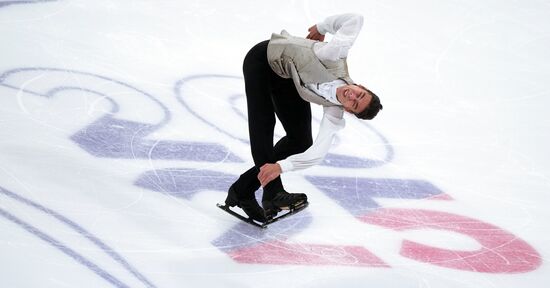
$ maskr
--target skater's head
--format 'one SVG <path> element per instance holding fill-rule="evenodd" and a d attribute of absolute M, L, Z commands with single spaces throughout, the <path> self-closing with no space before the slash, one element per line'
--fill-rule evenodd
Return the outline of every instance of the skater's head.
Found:
<path fill-rule="evenodd" d="M 337 99 L 343 106 L 346 111 L 353 114 L 360 119 L 369 120 L 373 119 L 383 107 L 378 96 L 364 86 L 356 84 L 351 84 L 339 87 L 336 92 Z"/>

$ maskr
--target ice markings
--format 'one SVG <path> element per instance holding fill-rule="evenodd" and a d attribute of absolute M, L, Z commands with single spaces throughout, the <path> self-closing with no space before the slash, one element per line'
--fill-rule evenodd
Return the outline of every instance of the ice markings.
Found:
<path fill-rule="evenodd" d="M 138 271 L 112 248 L 108 246 L 91 233 L 76 223 L 62 215 L 50 209 L 10 191 L 0 187 L 0 194 L 9 198 L 24 206 L 32 209 L 41 213 L 47 217 L 52 217 L 62 224 L 68 227 L 86 239 L 92 244 L 97 247 L 115 261 L 127 271 L 140 281 L 146 287 L 156 287 L 153 283 Z M 30 233 L 54 247 L 75 260 L 112 284 L 117 287 L 130 287 L 122 282 L 112 275 L 76 251 L 37 228 L 12 214 L 0 208 L 0 216 L 19 226 Z"/>
<path fill-rule="evenodd" d="M 286 265 L 330 265 L 373 267 L 390 267 L 365 247 L 340 245 L 327 245 L 312 243 L 297 242 L 290 240 L 291 236 L 299 233 L 304 230 L 311 224 L 312 220 L 311 214 L 305 211 L 293 216 L 282 220 L 266 229 L 259 229 L 248 224 L 242 222 L 234 226 L 220 237 L 214 240 L 212 244 L 229 255 L 235 261 L 240 263 L 257 264 Z"/>
<path fill-rule="evenodd" d="M 265 245 L 270 246 L 270 243 L 281 243 L 293 235 L 305 230 L 312 222 L 311 214 L 307 210 L 288 218 L 278 221 L 276 225 L 272 225 L 267 229 L 261 229 L 240 221 L 230 229 L 212 242 L 215 247 L 231 255 L 245 253 L 246 249 L 253 249 Z M 241 251 L 237 253 L 234 251 Z M 276 244 L 274 246 L 280 246 Z"/>
<path fill-rule="evenodd" d="M 138 122 L 116 119 L 110 116 L 105 116 L 91 124 L 71 137 L 71 139 L 87 152 L 97 157 L 131 159 L 152 159 L 197 161 L 214 162 L 242 162 L 242 160 L 228 151 L 221 145 L 214 143 L 204 143 L 177 141 L 157 141 L 143 139 L 149 134 L 157 128 L 155 126 Z"/>
<path fill-rule="evenodd" d="M 59 241 L 55 239 L 31 225 L 23 221 L 11 214 L 7 212 L 0 208 L 0 216 L 1 216 L 19 226 L 25 230 L 30 233 L 54 247 L 75 260 L 77 262 L 86 267 L 96 274 L 116 287 L 130 287 L 119 280 L 106 271 L 78 253 L 68 247 L 64 245 Z"/>
<path fill-rule="evenodd" d="M 169 110 L 151 95 L 128 84 L 106 77 L 90 73 L 71 70 L 48 68 L 21 68 L 8 71 L 0 75 L 0 85 L 21 91 L 33 95 L 51 98 L 62 92 L 83 93 L 93 94 L 112 103 L 111 111 L 76 133 L 71 138 L 76 144 L 89 153 L 98 157 L 130 159 L 152 159 L 221 162 L 243 162 L 239 158 L 217 143 L 156 140 L 145 139 L 148 135 L 167 124 L 171 118 Z M 147 115 L 134 107 L 146 107 Z"/>
<path fill-rule="evenodd" d="M 18 91 L 18 97 L 41 97 L 52 99 L 60 94 L 72 96 L 90 95 L 110 103 L 110 108 L 93 122 L 74 134 L 69 138 L 85 151 L 97 157 L 129 159 L 146 159 L 181 160 L 211 162 L 242 162 L 239 158 L 231 153 L 220 144 L 214 143 L 155 140 L 145 139 L 148 135 L 167 124 L 171 120 L 169 110 L 160 102 L 149 94 L 123 82 L 95 74 L 77 71 L 51 68 L 21 68 L 7 71 L 0 75 L 0 85 Z M 112 249 L 75 223 L 64 217 L 38 204 L 22 198 L 16 194 L 0 188 L 0 193 L 25 204 L 46 217 L 51 216 L 88 239 L 137 278 L 147 287 L 155 286 L 139 273 L 125 260 Z M 63 252 L 117 287 L 129 287 L 101 268 L 39 229 L 19 219 L 7 211 L 2 210 L 0 215 Z M 181 186 L 168 186 L 164 180 L 183 176 L 172 170 L 160 170 L 148 172 L 161 180 L 156 182 L 139 179 L 137 184 L 153 189 L 160 188 L 175 194 Z M 198 191 L 182 184 L 184 191 L 189 195 Z M 24 102 L 20 102 L 20 108 L 29 113 L 26 109 Z M 213 177 L 212 173 L 201 176 Z M 55 126 L 55 123 L 40 123 Z M 144 113 L 138 107 L 145 107 Z M 190 173 L 195 177 L 200 175 Z M 150 175 L 143 179 L 150 179 Z M 218 185 L 224 185 L 223 181 Z"/>
<path fill-rule="evenodd" d="M 405 257 L 419 261 L 443 267 L 476 272 L 491 273 L 522 273 L 535 270 L 542 264 L 541 255 L 532 247 L 522 239 L 494 225 L 464 216 L 444 212 L 415 209 L 384 208 L 359 218 L 363 222 L 393 229 L 398 231 L 416 229 L 434 229 L 450 231 L 467 235 L 481 244 L 481 249 L 470 251 L 463 251 L 439 248 L 408 240 L 402 242 L 400 254 Z"/>
<path fill-rule="evenodd" d="M 442 191 L 430 183 L 422 180 L 408 179 L 361 178 L 343 177 L 332 177 L 306 176 L 306 179 L 334 200 L 353 215 L 359 216 L 369 211 L 371 211 L 381 207 L 373 198 L 421 199 L 429 198 L 439 200 L 448 200 L 444 197 L 441 197 Z"/>
<path fill-rule="evenodd" d="M 2 8 L 10 5 L 19 4 L 33 4 L 45 2 L 54 2 L 58 0 L 36 0 L 32 1 L 26 0 L 21 0 L 19 1 L 0 1 L 0 8 Z"/>
<path fill-rule="evenodd" d="M 338 154 L 328 153 L 322 163 L 322 165 L 326 166 L 346 168 L 371 168 L 383 165 L 385 162 L 383 161 L 352 156 Z"/>
<path fill-rule="evenodd" d="M 235 176 L 219 172 L 207 170 L 195 170 L 179 168 L 172 168 L 168 169 L 162 169 L 149 171 L 140 176 L 135 183 L 136 186 L 142 187 L 150 190 L 164 193 L 189 200 L 197 193 L 205 190 L 226 191 L 229 186 L 235 181 Z"/>
<path fill-rule="evenodd" d="M 243 263 L 257 264 L 292 265 L 330 265 L 370 267 L 376 267 L 385 268 L 389 266 L 372 253 L 363 247 L 359 246 L 339 246 L 312 244 L 305 244 L 301 243 L 295 244 L 277 241 L 266 243 L 262 243 L 256 246 L 245 249 L 238 249 L 230 252 L 230 256 L 236 261 Z"/>

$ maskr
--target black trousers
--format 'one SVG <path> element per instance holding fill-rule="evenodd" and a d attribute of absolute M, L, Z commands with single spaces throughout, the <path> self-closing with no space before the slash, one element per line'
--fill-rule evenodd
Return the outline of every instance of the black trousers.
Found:
<path fill-rule="evenodd" d="M 312 145 L 311 118 L 311 110 L 309 102 L 304 101 L 299 95 L 291 79 L 284 79 L 273 72 L 267 61 L 267 47 L 269 40 L 257 44 L 248 52 L 244 60 L 243 67 L 248 113 L 248 122 L 251 151 L 255 166 L 244 172 L 234 184 L 236 190 L 240 199 L 249 199 L 254 198 L 255 191 L 259 189 L 260 183 L 257 177 L 261 166 L 267 163 L 274 163 L 291 155 L 303 152 Z M 279 176 L 264 187 L 263 200 L 271 200 L 278 192 L 285 191 Z M 287 135 L 273 145 L 274 130 L 276 121 L 275 114 L 281 123 Z"/>

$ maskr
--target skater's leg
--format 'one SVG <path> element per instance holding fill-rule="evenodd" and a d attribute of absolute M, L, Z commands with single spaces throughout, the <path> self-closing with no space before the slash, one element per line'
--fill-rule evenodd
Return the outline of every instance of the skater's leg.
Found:
<path fill-rule="evenodd" d="M 245 172 L 240 175 L 238 179 L 233 185 L 237 192 L 239 198 L 243 199 L 247 199 L 254 198 L 255 191 L 259 190 L 260 183 L 257 177 L 259 169 L 254 166 Z"/>
<path fill-rule="evenodd" d="M 293 83 L 292 79 L 285 79 L 278 77 L 273 71 L 271 77 L 274 109 L 278 118 L 286 132 L 286 136 L 280 139 L 274 147 L 274 156 L 276 161 L 287 158 L 288 156 L 304 152 L 308 148 L 312 145 L 311 124 L 311 111 L 310 104 L 302 99 L 299 95 Z M 264 189 L 263 201 L 273 199 L 277 193 L 284 191 L 281 186 L 274 189 Z M 280 181 L 280 177 L 275 179 Z"/>
<path fill-rule="evenodd" d="M 273 73 L 267 62 L 267 50 L 268 40 L 260 43 L 251 49 L 245 58 L 243 66 L 248 112 L 249 133 L 251 150 L 255 165 L 258 170 L 262 166 L 267 163 L 272 163 L 276 162 L 273 144 L 273 136 L 275 124 L 275 113 L 271 96 L 271 74 Z M 252 197 L 257 187 L 257 171 L 249 170 L 241 175 L 235 184 L 239 191 L 239 195 L 245 197 Z M 279 178 L 265 186 L 264 189 L 282 190 L 282 185 Z"/>
<path fill-rule="evenodd" d="M 251 49 L 246 56 L 243 65 L 243 70 L 247 103 L 250 144 L 252 155 L 255 165 L 255 169 L 251 169 L 241 175 L 237 181 L 230 187 L 226 204 L 231 205 L 239 205 L 251 217 L 261 221 L 259 215 L 260 208 L 255 199 L 254 194 L 257 188 L 257 172 L 261 166 L 267 163 L 272 163 L 276 162 L 273 147 L 273 136 L 275 124 L 275 114 L 273 104 L 271 97 L 270 79 L 272 71 L 267 62 L 267 46 L 269 41 L 265 41 L 258 44 Z M 282 185 L 280 178 L 266 185 L 265 189 L 282 190 Z"/>
<path fill-rule="evenodd" d="M 267 62 L 267 47 L 268 41 L 264 41 L 254 46 L 247 54 L 243 63 L 243 71 L 245 83 L 245 88 L 248 110 L 248 119 L 251 149 L 253 158 L 256 166 L 269 162 L 273 157 L 273 134 L 275 123 L 275 116 L 271 98 L 270 83 L 270 73 L 271 69 Z M 256 220 L 263 222 L 266 220 L 264 211 L 259 205 L 254 197 L 255 185 L 250 185 L 254 173 L 247 171 L 229 188 L 226 205 L 233 206 L 237 205 L 243 209 L 247 215 Z"/>
<path fill-rule="evenodd" d="M 274 161 L 268 163 L 273 163 L 289 156 L 303 152 L 312 145 L 311 126 L 311 113 L 310 104 L 302 99 L 299 95 L 291 79 L 285 79 L 278 77 L 275 73 L 271 72 L 271 84 L 273 104 L 273 108 L 283 127 L 285 129 L 286 135 L 278 141 L 273 150 L 274 157 Z M 272 218 L 282 209 L 292 209 L 303 206 L 307 203 L 307 196 L 302 193 L 288 193 L 283 186 L 280 177 L 277 177 L 264 187 L 264 192 L 262 200 L 263 207 L 268 218 Z M 257 171 L 249 170 L 251 175 L 257 176 Z"/>

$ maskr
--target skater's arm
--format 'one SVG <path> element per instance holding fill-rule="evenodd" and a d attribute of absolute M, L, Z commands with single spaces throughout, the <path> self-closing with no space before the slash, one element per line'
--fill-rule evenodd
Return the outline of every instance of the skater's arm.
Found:
<path fill-rule="evenodd" d="M 307 38 L 315 40 L 323 41 L 326 33 L 334 35 L 331 41 L 323 46 L 315 50 L 316 53 L 319 58 L 325 60 L 335 60 L 347 57 L 348 51 L 353 45 L 363 25 L 363 19 L 362 15 L 349 13 L 347 14 L 335 15 L 327 18 L 323 21 L 309 28 L 310 33 Z"/>
<path fill-rule="evenodd" d="M 339 107 L 331 106 L 329 107 L 324 107 L 324 114 L 321 123 L 318 135 L 310 148 L 308 148 L 305 152 L 291 156 L 283 160 L 278 161 L 282 173 L 292 171 L 305 169 L 320 163 L 328 152 L 330 147 L 337 132 L 345 126 L 345 121 L 343 118 L 343 110 Z"/>
<path fill-rule="evenodd" d="M 349 13 L 341 14 L 335 15 L 328 17 L 323 21 L 316 24 L 317 28 L 320 33 L 324 35 L 327 33 L 333 34 L 335 37 L 340 36 L 357 37 L 363 23 L 363 17 L 359 14 Z"/>

